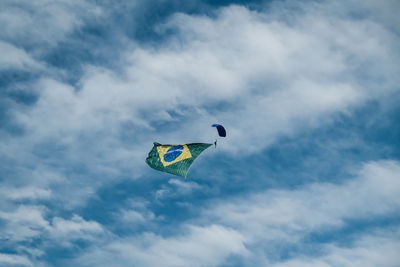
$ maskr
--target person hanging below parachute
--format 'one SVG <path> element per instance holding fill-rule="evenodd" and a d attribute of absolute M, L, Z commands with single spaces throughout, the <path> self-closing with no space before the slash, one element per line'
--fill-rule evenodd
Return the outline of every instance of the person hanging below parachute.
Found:
<path fill-rule="evenodd" d="M 217 131 L 218 131 L 218 135 L 221 137 L 226 137 L 226 131 L 225 129 L 222 125 L 218 124 L 214 124 L 210 127 L 216 127 Z M 216 138 L 214 142 L 215 147 L 215 149 L 217 144 L 217 140 Z"/>
<path fill-rule="evenodd" d="M 148 157 L 146 158 L 146 162 L 150 167 L 159 171 L 170 173 L 179 176 L 186 178 L 188 172 L 190 167 L 194 161 L 201 153 L 212 145 L 208 143 L 194 143 L 178 145 L 162 144 L 155 142 L 154 143 L 152 150 L 148 153 Z M 226 132 L 223 126 L 218 124 L 213 124 L 212 127 L 217 127 L 218 132 L 219 136 L 226 137 Z M 216 139 L 214 144 L 216 148 Z"/>

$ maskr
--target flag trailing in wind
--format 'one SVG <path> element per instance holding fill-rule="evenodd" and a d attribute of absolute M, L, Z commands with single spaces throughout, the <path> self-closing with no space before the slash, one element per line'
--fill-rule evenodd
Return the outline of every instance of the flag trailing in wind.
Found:
<path fill-rule="evenodd" d="M 213 144 L 201 143 L 196 143 L 177 145 L 165 145 L 154 142 L 154 145 L 152 149 L 149 153 L 146 159 L 146 163 L 151 167 L 157 170 L 170 173 L 176 175 L 181 176 L 186 178 L 187 173 L 191 165 L 196 158 L 206 149 Z"/>

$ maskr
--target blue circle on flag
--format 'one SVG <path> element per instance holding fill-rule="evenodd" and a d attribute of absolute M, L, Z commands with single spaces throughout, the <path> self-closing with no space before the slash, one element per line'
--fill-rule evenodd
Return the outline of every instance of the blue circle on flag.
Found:
<path fill-rule="evenodd" d="M 165 162 L 171 162 L 173 161 L 181 155 L 183 151 L 184 147 L 181 145 L 176 145 L 178 146 L 173 146 L 167 150 L 163 157 Z"/>

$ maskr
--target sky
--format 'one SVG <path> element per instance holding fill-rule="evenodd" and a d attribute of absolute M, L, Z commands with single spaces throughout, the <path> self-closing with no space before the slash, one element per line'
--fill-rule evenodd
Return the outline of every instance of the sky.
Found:
<path fill-rule="evenodd" d="M 244 266 L 399 266 L 400 260 L 400 65 L 400 3 L 395 0 L 218 1 L 204 0 L 183 1 L 173 0 L 100 1 L 94 0 L 0 0 L 0 186 L 0 266 L 219 266 L 223 267 Z M 227 131 L 227 138 L 219 138 L 217 148 L 209 147 L 193 164 L 186 179 L 149 168 L 144 162 L 155 141 L 165 144 L 212 143 L 217 135 L 213 123 L 222 123 Z"/>

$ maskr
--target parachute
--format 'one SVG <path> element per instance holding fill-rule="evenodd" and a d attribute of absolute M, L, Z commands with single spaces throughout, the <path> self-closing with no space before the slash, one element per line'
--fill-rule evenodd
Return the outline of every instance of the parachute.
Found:
<path fill-rule="evenodd" d="M 221 137 L 226 137 L 226 131 L 224 127 L 222 125 L 218 124 L 213 124 L 212 127 L 216 127 L 219 135 Z"/>

